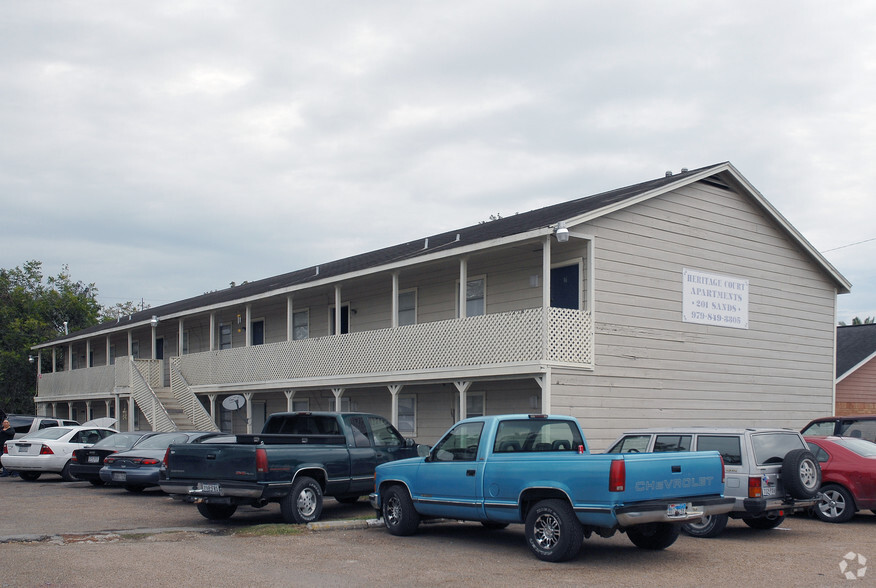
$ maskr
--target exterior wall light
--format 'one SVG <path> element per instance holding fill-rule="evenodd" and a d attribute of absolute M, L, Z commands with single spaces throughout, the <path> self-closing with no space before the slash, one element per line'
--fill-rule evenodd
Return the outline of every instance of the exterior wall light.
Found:
<path fill-rule="evenodd" d="M 566 228 L 565 221 L 559 221 L 555 229 L 555 235 L 558 242 L 563 243 L 568 242 L 569 238 L 569 230 Z"/>
<path fill-rule="evenodd" d="M 159 324 L 159 320 L 157 316 L 153 315 L 150 320 L 150 324 L 152 328 L 156 328 Z"/>

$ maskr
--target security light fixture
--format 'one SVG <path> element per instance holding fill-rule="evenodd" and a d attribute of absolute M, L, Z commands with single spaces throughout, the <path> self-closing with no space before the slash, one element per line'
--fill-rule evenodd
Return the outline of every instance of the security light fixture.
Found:
<path fill-rule="evenodd" d="M 155 328 L 159 325 L 159 320 L 157 316 L 153 315 L 151 318 L 150 323 L 151 327 Z"/>
<path fill-rule="evenodd" d="M 565 221 L 559 221 L 556 226 L 555 231 L 555 235 L 558 242 L 563 243 L 568 242 L 569 238 L 569 230 L 566 228 Z"/>

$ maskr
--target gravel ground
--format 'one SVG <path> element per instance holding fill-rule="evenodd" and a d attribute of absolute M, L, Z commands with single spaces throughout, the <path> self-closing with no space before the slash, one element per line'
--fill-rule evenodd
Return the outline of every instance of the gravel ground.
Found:
<path fill-rule="evenodd" d="M 474 523 L 424 524 L 417 535 L 405 538 L 392 537 L 381 528 L 353 528 L 373 514 L 364 501 L 352 507 L 326 500 L 325 519 L 335 521 L 333 530 L 313 531 L 302 528 L 300 534 L 279 536 L 244 536 L 229 533 L 229 528 L 239 532 L 249 525 L 279 522 L 278 506 L 244 510 L 227 525 L 210 524 L 190 505 L 174 502 L 155 489 L 137 496 L 115 488 L 92 488 L 88 483 L 63 483 L 51 476 L 32 484 L 8 478 L 0 479 L 0 500 L 3 506 L 0 529 L 0 586 L 377 586 L 511 586 L 532 584 L 618 586 L 839 586 L 876 585 L 876 566 L 854 583 L 844 577 L 839 564 L 846 560 L 845 571 L 856 573 L 863 568 L 858 559 L 844 560 L 848 553 L 860 554 L 868 560 L 876 556 L 875 516 L 863 513 L 845 525 L 831 525 L 801 516 L 790 517 L 777 529 L 759 532 L 733 520 L 721 537 L 709 540 L 682 537 L 667 550 L 655 552 L 636 549 L 624 535 L 586 540 L 580 556 L 569 563 L 551 564 L 534 559 L 525 545 L 522 526 L 515 525 L 501 531 L 489 531 Z M 341 523 L 358 516 L 356 524 Z"/>

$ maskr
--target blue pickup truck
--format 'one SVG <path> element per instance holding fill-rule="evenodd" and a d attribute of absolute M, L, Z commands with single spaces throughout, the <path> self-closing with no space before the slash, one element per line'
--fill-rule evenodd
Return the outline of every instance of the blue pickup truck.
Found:
<path fill-rule="evenodd" d="M 530 550 L 541 560 L 557 562 L 574 558 L 580 550 L 584 538 L 594 533 L 608 538 L 618 531 L 625 532 L 636 546 L 647 549 L 665 549 L 677 539 L 680 525 L 706 516 L 728 513 L 735 500 L 723 497 L 724 465 L 718 451 L 665 454 L 590 454 L 579 424 L 573 417 L 538 415 L 503 415 L 466 419 L 453 426 L 424 457 L 400 460 L 377 466 L 374 491 L 369 498 L 390 533 L 397 535 L 413 535 L 422 519 L 435 518 L 478 521 L 488 528 L 500 529 L 514 523 L 525 523 L 525 536 Z"/>

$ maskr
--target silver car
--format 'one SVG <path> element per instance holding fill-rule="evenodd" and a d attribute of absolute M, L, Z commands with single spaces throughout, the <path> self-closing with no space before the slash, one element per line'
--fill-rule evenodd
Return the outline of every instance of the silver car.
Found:
<path fill-rule="evenodd" d="M 799 432 L 786 429 L 756 428 L 723 428 L 695 427 L 691 428 L 657 428 L 627 431 L 611 445 L 606 453 L 717 451 L 721 454 L 725 468 L 725 496 L 736 498 L 734 509 L 727 514 L 705 517 L 698 522 L 684 524 L 682 528 L 687 534 L 697 537 L 715 537 L 723 531 L 730 517 L 740 519 L 754 529 L 771 529 L 781 524 L 786 513 L 810 509 L 818 502 L 821 479 L 821 468 Z"/>

